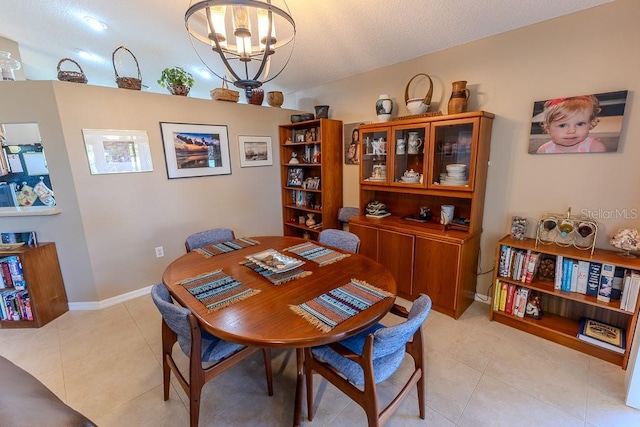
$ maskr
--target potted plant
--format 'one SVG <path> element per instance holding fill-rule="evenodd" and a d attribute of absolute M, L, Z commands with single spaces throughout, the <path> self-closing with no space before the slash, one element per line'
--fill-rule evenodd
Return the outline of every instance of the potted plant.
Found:
<path fill-rule="evenodd" d="M 180 67 L 174 67 L 172 68 L 165 68 L 162 72 L 161 76 L 158 82 L 162 87 L 166 87 L 174 95 L 187 96 L 191 88 L 195 82 L 191 74 Z"/>

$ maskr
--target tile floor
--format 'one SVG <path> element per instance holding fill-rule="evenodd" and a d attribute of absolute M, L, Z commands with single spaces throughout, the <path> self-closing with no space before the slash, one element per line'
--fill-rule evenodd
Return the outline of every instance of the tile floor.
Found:
<path fill-rule="evenodd" d="M 419 420 L 415 390 L 387 424 L 391 426 L 512 426 L 519 425 L 552 426 L 640 426 L 640 412 L 624 405 L 624 371 L 616 366 L 488 320 L 488 305 L 476 301 L 457 321 L 433 311 L 426 322 L 427 364 L 427 421 Z M 2 329 L 0 353 L 36 376 L 66 402 L 102 426 L 188 426 L 188 400 L 175 382 L 168 402 L 163 401 L 160 355 L 160 316 L 148 295 L 98 311 L 71 311 L 41 329 Z M 268 397 L 260 353 L 210 382 L 204 387 L 200 421 L 200 426 L 291 426 L 295 383 L 295 352 L 291 350 L 275 350 L 273 362 L 275 395 Z M 332 386 L 317 377 L 315 382 L 316 414 L 313 422 L 304 425 L 323 426 L 367 425 L 364 412 Z M 396 389 L 393 379 L 402 378 L 408 368 L 408 361 L 396 375 L 381 388 L 384 399 Z"/>

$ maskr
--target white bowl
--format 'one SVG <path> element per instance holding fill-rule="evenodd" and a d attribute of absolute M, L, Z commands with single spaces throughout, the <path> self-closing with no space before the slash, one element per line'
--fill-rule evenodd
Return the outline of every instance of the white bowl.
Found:
<path fill-rule="evenodd" d="M 407 102 L 407 108 L 412 115 L 421 114 L 425 113 L 431 105 L 424 104 L 422 98 L 412 98 L 414 99 L 409 99 Z"/>
<path fill-rule="evenodd" d="M 450 164 L 446 166 L 447 171 L 451 173 L 452 172 L 456 172 L 461 173 L 459 172 L 464 172 L 467 166 L 465 165 L 467 164 Z"/>

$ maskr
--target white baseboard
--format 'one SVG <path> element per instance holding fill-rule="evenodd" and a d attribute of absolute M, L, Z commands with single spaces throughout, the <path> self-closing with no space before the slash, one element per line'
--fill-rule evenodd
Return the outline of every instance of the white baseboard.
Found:
<path fill-rule="evenodd" d="M 153 285 L 133 291 L 103 300 L 95 302 L 69 302 L 69 310 L 98 310 L 112 306 L 150 293 L 151 289 Z"/>

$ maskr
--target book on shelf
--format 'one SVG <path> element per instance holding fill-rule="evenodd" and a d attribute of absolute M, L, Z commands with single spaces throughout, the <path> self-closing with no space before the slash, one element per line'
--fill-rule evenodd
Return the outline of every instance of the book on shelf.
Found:
<path fill-rule="evenodd" d="M 638 300 L 638 295 L 640 291 L 640 272 L 633 270 L 628 270 L 625 274 L 625 279 L 623 287 L 623 293 L 621 303 L 621 309 L 630 312 L 635 312 L 636 307 Z"/>
<path fill-rule="evenodd" d="M 624 277 L 625 269 L 621 267 L 616 266 L 614 271 L 613 282 L 612 280 L 611 300 L 619 301 L 621 298 L 624 282 Z"/>
<path fill-rule="evenodd" d="M 577 292 L 583 294 L 587 294 L 587 285 L 589 270 L 589 262 L 581 260 L 578 262 Z"/>
<path fill-rule="evenodd" d="M 496 281 L 494 287 L 493 309 L 495 311 L 499 311 L 500 307 L 501 292 L 502 290 L 501 284 L 499 279 L 496 279 Z"/>
<path fill-rule="evenodd" d="M 572 260 L 572 268 L 571 272 L 570 291 L 572 292 L 577 292 L 578 270 L 579 266 L 577 260 Z"/>
<path fill-rule="evenodd" d="M 589 271 L 587 285 L 587 292 L 586 294 L 590 296 L 597 297 L 600 280 L 601 271 L 602 267 L 602 263 L 594 262 L 590 262 L 589 267 Z"/>
<path fill-rule="evenodd" d="M 562 270 L 562 274 L 561 291 L 571 291 L 571 282 L 573 262 L 571 259 L 565 258 L 564 257 Z"/>
<path fill-rule="evenodd" d="M 36 234 L 34 230 L 29 232 L 6 232 L 0 233 L 0 243 L 5 244 L 9 244 L 24 243 L 28 245 L 33 245 L 37 243 Z"/>
<path fill-rule="evenodd" d="M 505 312 L 509 314 L 513 314 L 514 301 L 516 289 L 516 285 L 513 284 L 509 284 L 508 286 L 506 302 L 505 307 Z"/>
<path fill-rule="evenodd" d="M 501 289 L 500 300 L 499 311 L 505 311 L 507 295 L 508 291 L 508 284 L 504 282 L 501 282 Z"/>
<path fill-rule="evenodd" d="M 514 315 L 518 317 L 523 318 L 525 314 L 527 306 L 529 294 L 530 292 L 529 288 L 523 287 L 518 287 L 516 297 L 516 302 L 514 311 Z"/>
<path fill-rule="evenodd" d="M 612 351 L 622 354 L 624 354 L 626 347 L 626 335 L 624 329 L 609 324 L 585 317 L 582 319 L 577 337 L 581 340 Z"/>
<path fill-rule="evenodd" d="M 597 300 L 605 302 L 610 302 L 612 289 L 615 266 L 607 263 L 603 263 L 601 271 L 600 282 L 598 290 Z"/>
<path fill-rule="evenodd" d="M 557 254 L 555 267 L 554 288 L 556 290 L 561 290 L 562 284 L 563 269 L 564 259 L 562 255 L 558 255 Z"/>

